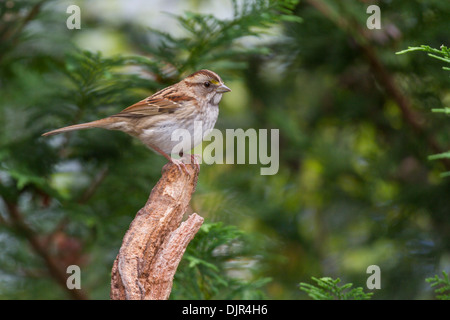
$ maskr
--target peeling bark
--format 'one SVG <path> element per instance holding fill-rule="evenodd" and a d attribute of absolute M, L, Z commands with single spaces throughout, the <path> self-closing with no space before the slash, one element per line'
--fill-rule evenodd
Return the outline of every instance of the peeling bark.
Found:
<path fill-rule="evenodd" d="M 197 183 L 199 169 L 197 165 L 186 165 L 189 175 L 172 163 L 168 163 L 163 168 L 161 178 L 153 189 L 145 206 L 138 212 L 124 238 L 119 253 L 114 262 L 112 270 L 111 289 L 110 297 L 114 300 L 163 300 L 168 299 L 171 291 L 174 275 L 187 246 L 198 231 L 203 222 L 203 218 L 194 213 L 189 216 L 186 221 L 182 221 Z"/>

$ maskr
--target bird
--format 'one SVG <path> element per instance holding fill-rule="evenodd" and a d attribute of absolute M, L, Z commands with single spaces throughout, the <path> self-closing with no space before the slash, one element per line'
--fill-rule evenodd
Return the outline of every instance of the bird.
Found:
<path fill-rule="evenodd" d="M 219 103 L 224 93 L 232 91 L 224 83 L 218 74 L 205 68 L 191 74 L 179 82 L 167 87 L 111 116 L 90 122 L 72 125 L 53 130 L 42 134 L 42 136 L 48 136 L 78 130 L 94 128 L 99 128 L 122 131 L 138 139 L 149 148 L 165 157 L 169 162 L 174 163 L 181 171 L 181 166 L 186 173 L 188 172 L 182 159 L 172 159 L 172 151 L 177 145 L 179 156 L 183 157 L 184 153 L 194 148 L 212 131 L 217 120 L 219 112 Z M 183 140 L 181 147 L 179 141 L 173 141 L 172 134 L 176 129 L 182 129 L 191 136 L 188 141 Z M 195 125 L 201 125 L 201 130 L 194 130 Z M 195 160 L 195 156 L 191 156 L 191 160 Z"/>

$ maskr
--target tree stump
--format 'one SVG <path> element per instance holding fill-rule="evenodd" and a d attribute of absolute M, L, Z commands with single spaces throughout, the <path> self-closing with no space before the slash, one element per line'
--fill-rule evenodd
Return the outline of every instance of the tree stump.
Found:
<path fill-rule="evenodd" d="M 200 167 L 196 165 L 187 164 L 188 175 L 172 163 L 168 163 L 163 168 L 161 178 L 153 189 L 145 206 L 139 210 L 125 235 L 119 252 L 113 264 L 112 273 L 110 298 L 114 300 L 163 300 L 168 299 L 171 292 L 174 275 L 187 246 L 198 231 L 203 222 L 203 218 L 194 213 L 189 216 L 186 221 L 182 222 L 183 217 L 188 207 L 192 195 L 196 187 Z"/>

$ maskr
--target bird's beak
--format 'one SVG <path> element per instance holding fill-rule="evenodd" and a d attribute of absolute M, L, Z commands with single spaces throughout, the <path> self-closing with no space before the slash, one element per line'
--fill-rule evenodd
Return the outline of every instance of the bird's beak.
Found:
<path fill-rule="evenodd" d="M 216 92 L 221 93 L 229 92 L 232 90 L 226 86 L 227 85 L 221 84 L 218 88 L 217 86 Z"/>

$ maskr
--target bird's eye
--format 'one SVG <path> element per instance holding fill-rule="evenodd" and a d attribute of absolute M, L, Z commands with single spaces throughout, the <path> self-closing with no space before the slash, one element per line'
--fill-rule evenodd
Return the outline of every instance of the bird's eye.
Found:
<path fill-rule="evenodd" d="M 204 82 L 204 85 L 207 89 L 210 85 L 210 82 L 208 81 L 206 82 Z"/>

